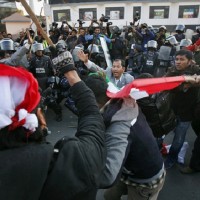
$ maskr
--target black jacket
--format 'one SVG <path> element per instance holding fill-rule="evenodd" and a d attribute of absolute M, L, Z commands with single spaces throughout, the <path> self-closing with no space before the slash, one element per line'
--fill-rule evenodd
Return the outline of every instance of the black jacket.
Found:
<path fill-rule="evenodd" d="M 171 91 L 171 105 L 173 109 L 175 114 L 180 117 L 181 121 L 191 121 L 193 117 L 195 107 L 198 101 L 198 97 L 199 87 L 191 87 L 191 86 L 186 89 L 185 88 L 185 84 L 189 85 L 187 83 L 183 83 L 183 84 L 176 88 L 172 90 Z M 181 71 L 176 69 L 176 67 L 170 67 L 167 73 L 166 76 L 172 76 L 189 75 L 200 74 L 200 68 L 197 66 L 190 66 L 185 70 Z"/>
<path fill-rule="evenodd" d="M 157 93 L 144 98 L 138 100 L 137 102 L 145 116 L 148 123 L 152 130 L 155 137 L 163 137 L 161 136 L 166 135 L 175 128 L 176 124 L 176 117 L 172 108 L 171 109 L 170 95 L 170 91 L 162 91 L 164 92 Z"/>
<path fill-rule="evenodd" d="M 104 144 L 105 136 L 105 129 L 103 121 L 98 108 L 96 104 L 95 98 L 92 92 L 87 88 L 83 82 L 75 84 L 71 89 L 71 93 L 78 109 L 79 113 L 78 129 L 75 138 L 69 138 L 65 137 L 55 146 L 60 150 L 53 168 L 50 173 L 48 177 L 40 199 L 41 200 L 77 200 L 88 199 L 89 191 L 94 188 L 98 185 L 98 179 L 102 169 L 103 169 L 105 160 L 105 148 Z"/>
<path fill-rule="evenodd" d="M 40 88 L 42 88 L 42 90 L 45 90 L 47 87 L 47 80 L 49 76 L 53 76 L 55 68 L 49 56 L 44 55 L 40 57 L 34 55 L 30 62 L 30 65 L 29 70 L 37 80 L 39 84 Z"/>
<path fill-rule="evenodd" d="M 43 186 L 45 182 L 48 172 L 49 167 L 53 152 L 53 146 L 49 144 L 34 144 L 30 145 L 27 145 L 23 147 L 0 151 L 0 199 L 11 200 L 38 200 Z"/>
<path fill-rule="evenodd" d="M 48 144 L 28 144 L 23 147 L 0 151 L 0 198 L 7 200 L 72 200 L 90 200 L 89 191 L 98 185 L 99 176 L 105 164 L 105 148 L 104 144 L 105 136 L 105 127 L 93 94 L 85 85 L 82 81 L 71 87 L 71 92 L 76 103 L 79 113 L 78 129 L 75 137 L 71 138 L 64 137 L 57 143 L 56 147 L 59 151 L 59 153 L 53 155 L 54 161 L 50 164 L 53 153 L 53 147 Z"/>
<path fill-rule="evenodd" d="M 129 149 L 127 149 L 128 156 L 127 157 L 124 166 L 126 169 L 132 172 L 132 175 L 128 175 L 132 178 L 143 179 L 147 179 L 151 178 L 157 174 L 162 168 L 163 164 L 163 160 L 159 150 L 158 147 L 157 143 L 149 126 L 141 110 L 139 110 L 139 115 L 138 115 L 136 123 L 131 127 L 129 140 L 130 144 Z M 126 175 L 126 174 L 123 170 L 123 175 L 127 176 Z"/>

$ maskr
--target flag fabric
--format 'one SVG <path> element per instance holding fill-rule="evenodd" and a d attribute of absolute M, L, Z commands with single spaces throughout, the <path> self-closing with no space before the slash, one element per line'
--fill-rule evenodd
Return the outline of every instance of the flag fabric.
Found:
<path fill-rule="evenodd" d="M 200 39 L 198 39 L 194 44 L 187 47 L 186 46 L 187 50 L 194 51 L 195 51 L 195 46 L 200 46 Z"/>
<path fill-rule="evenodd" d="M 107 96 L 111 98 L 124 98 L 131 97 L 136 100 L 141 98 L 149 96 L 151 94 L 166 90 L 170 90 L 178 86 L 183 82 L 185 81 L 185 80 L 184 76 L 177 76 L 173 77 L 168 77 L 154 78 L 140 79 L 136 79 L 122 88 L 120 89 L 117 88 L 114 84 L 110 82 L 108 83 Z"/>
<path fill-rule="evenodd" d="M 34 131 L 37 126 L 38 128 L 38 121 L 35 115 L 30 113 L 38 104 L 40 100 L 40 96 L 38 86 L 37 80 L 33 76 L 32 74 L 25 69 L 21 67 L 16 67 L 8 66 L 0 63 L 0 80 L 1 84 L 0 91 L 1 96 L 0 101 L 0 129 L 5 127 L 9 125 L 10 130 L 13 130 L 18 127 L 22 126 L 30 130 L 30 131 Z"/>

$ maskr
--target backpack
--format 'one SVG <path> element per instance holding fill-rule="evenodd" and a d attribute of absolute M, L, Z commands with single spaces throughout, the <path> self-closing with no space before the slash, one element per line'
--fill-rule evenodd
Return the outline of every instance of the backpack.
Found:
<path fill-rule="evenodd" d="M 158 138 L 163 137 L 161 136 L 166 135 L 176 127 L 176 117 L 173 110 L 172 109 L 170 103 L 170 93 L 167 91 L 163 91 L 165 92 L 160 92 L 148 97 L 138 100 L 138 104 L 146 118 L 149 125 L 150 126 L 155 137 Z"/>

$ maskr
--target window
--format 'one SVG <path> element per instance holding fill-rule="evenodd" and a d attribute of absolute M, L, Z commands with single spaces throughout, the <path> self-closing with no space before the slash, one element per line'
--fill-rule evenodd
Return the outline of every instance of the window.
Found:
<path fill-rule="evenodd" d="M 71 9 L 67 9 L 65 10 L 55 10 L 53 11 L 54 21 L 60 22 L 65 21 L 71 21 L 70 10 Z"/>
<path fill-rule="evenodd" d="M 86 21 L 91 21 L 93 19 L 97 19 L 97 9 L 95 8 L 87 8 L 85 9 L 79 9 L 79 19 Z"/>
<path fill-rule="evenodd" d="M 94 3 L 99 2 L 105 2 L 105 0 L 100 0 L 96 1 L 98 0 L 49 0 L 49 4 L 51 5 L 52 4 L 60 4 L 75 3 L 84 3 L 89 2 L 87 3 L 91 2 L 93 3 L 96 2 Z M 124 1 L 125 2 L 128 0 L 116 0 L 114 1 L 122 2 Z M 114 0 L 106 0 L 107 1 L 112 1 Z"/>
<path fill-rule="evenodd" d="M 115 20 L 124 19 L 124 7 L 106 7 L 106 11 L 105 15 L 111 18 L 109 19 L 111 20 Z"/>
<path fill-rule="evenodd" d="M 193 5 L 189 6 L 179 6 L 179 16 L 177 17 L 182 18 L 198 18 L 199 8 L 199 7 L 200 6 L 196 5 L 191 6 Z"/>
<path fill-rule="evenodd" d="M 149 17 L 151 19 L 162 19 L 169 18 L 169 6 L 150 6 L 150 10 Z"/>

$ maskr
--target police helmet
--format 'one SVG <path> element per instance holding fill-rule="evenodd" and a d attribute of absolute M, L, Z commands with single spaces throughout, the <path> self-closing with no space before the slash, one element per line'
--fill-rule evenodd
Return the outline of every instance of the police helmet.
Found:
<path fill-rule="evenodd" d="M 1 40 L 0 45 L 0 49 L 6 51 L 14 51 L 15 50 L 14 41 L 9 38 L 3 38 L 5 39 Z"/>
<path fill-rule="evenodd" d="M 61 41 L 57 43 L 56 46 L 56 50 L 59 52 L 64 52 L 66 49 L 66 45 L 62 42 Z"/>
<path fill-rule="evenodd" d="M 114 26 L 112 29 L 113 34 L 120 35 L 121 35 L 122 31 L 118 26 Z"/>
<path fill-rule="evenodd" d="M 81 44 L 79 44 L 74 47 L 82 50 L 84 50 L 84 46 Z"/>
<path fill-rule="evenodd" d="M 166 40 L 168 42 L 172 45 L 177 45 L 178 43 L 178 42 L 175 37 L 176 36 L 171 35 L 167 37 Z"/>
<path fill-rule="evenodd" d="M 180 47 L 186 47 L 192 44 L 192 41 L 189 39 L 182 39 L 180 43 Z"/>
<path fill-rule="evenodd" d="M 94 44 L 90 44 L 87 49 L 89 53 L 93 54 L 97 54 L 100 53 L 98 45 Z"/>
<path fill-rule="evenodd" d="M 34 45 L 33 43 L 32 49 L 34 53 L 38 51 L 43 51 L 44 49 L 43 44 L 41 43 L 35 43 Z"/>
<path fill-rule="evenodd" d="M 181 24 L 179 24 L 177 25 L 175 30 L 177 31 L 175 32 L 184 32 L 185 28 L 185 25 Z"/>
<path fill-rule="evenodd" d="M 152 48 L 157 49 L 158 43 L 157 45 L 157 41 L 153 40 L 149 40 L 151 41 L 148 41 L 147 46 L 147 48 Z"/>
<path fill-rule="evenodd" d="M 80 60 L 78 56 L 79 55 L 77 55 L 80 50 L 84 50 L 84 46 L 81 44 L 80 44 L 76 46 L 75 47 L 72 52 L 72 55 L 74 62 L 78 62 Z"/>
<path fill-rule="evenodd" d="M 48 47 L 44 49 L 44 54 L 50 56 L 51 55 L 51 51 L 50 51 L 49 47 Z"/>

